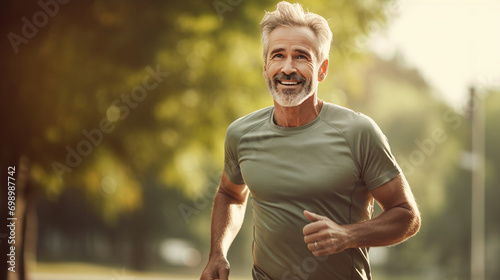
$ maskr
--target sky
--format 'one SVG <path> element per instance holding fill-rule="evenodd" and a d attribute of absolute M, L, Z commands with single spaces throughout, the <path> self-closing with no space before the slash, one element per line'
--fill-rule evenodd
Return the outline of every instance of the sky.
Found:
<path fill-rule="evenodd" d="M 399 53 L 410 67 L 418 69 L 430 85 L 434 88 L 438 95 L 455 108 L 462 106 L 467 102 L 468 94 L 468 88 L 474 84 L 479 90 L 491 87 L 500 87 L 500 0 L 401 0 L 391 8 L 392 17 L 387 28 L 379 30 L 372 35 L 370 45 L 373 50 L 381 56 L 388 59 Z"/>

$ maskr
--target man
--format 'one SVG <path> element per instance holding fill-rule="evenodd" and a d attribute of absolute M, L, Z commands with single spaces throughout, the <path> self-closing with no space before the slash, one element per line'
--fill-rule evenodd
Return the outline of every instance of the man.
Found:
<path fill-rule="evenodd" d="M 317 96 L 318 83 L 325 79 L 328 69 L 328 55 L 332 34 L 325 19 L 313 13 L 304 13 L 300 5 L 279 2 L 276 11 L 266 13 L 261 24 L 264 55 L 264 76 L 274 100 L 274 106 L 257 111 L 235 121 L 227 129 L 225 144 L 225 165 L 220 185 L 214 200 L 211 230 L 211 250 L 208 263 L 200 279 L 228 279 L 229 263 L 226 257 L 231 244 L 242 225 L 248 196 L 251 192 L 254 217 L 253 267 L 252 276 L 256 279 L 371 279 L 368 252 L 368 247 L 398 244 L 415 234 L 420 226 L 419 212 L 410 188 L 394 158 L 384 135 L 370 118 L 342 107 L 322 101 Z M 384 211 L 372 219 L 374 198 Z"/>

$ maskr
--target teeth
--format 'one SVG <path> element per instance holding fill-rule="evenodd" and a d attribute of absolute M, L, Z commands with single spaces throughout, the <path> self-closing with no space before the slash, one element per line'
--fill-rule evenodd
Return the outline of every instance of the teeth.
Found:
<path fill-rule="evenodd" d="M 282 81 L 281 84 L 286 85 L 296 85 L 299 83 L 297 82 L 288 82 Z"/>

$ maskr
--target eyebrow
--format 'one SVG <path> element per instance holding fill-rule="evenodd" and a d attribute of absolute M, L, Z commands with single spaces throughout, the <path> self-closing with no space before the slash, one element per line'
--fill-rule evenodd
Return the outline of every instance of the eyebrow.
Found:
<path fill-rule="evenodd" d="M 311 53 L 307 51 L 300 49 L 294 49 L 293 51 L 307 56 L 310 57 L 311 57 Z M 273 56 L 274 54 L 279 53 L 285 50 L 284 48 L 276 48 L 278 49 L 273 49 L 269 54 L 269 56 Z"/>
<path fill-rule="evenodd" d="M 284 51 L 284 48 L 279 48 L 272 50 L 269 54 L 269 56 L 273 56 L 271 55 Z"/>
<path fill-rule="evenodd" d="M 310 57 L 311 57 L 311 53 L 310 53 L 307 51 L 300 49 L 295 49 L 294 51 L 307 56 Z"/>

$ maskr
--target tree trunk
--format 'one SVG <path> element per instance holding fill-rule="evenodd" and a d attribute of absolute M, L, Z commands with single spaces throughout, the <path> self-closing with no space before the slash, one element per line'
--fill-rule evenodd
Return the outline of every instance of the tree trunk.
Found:
<path fill-rule="evenodd" d="M 16 179 L 15 190 L 15 214 L 13 217 L 9 216 L 8 217 L 13 219 L 7 222 L 15 224 L 15 243 L 11 244 L 15 247 L 15 272 L 9 271 L 7 273 L 7 280 L 29 280 L 28 271 L 29 265 L 26 257 L 34 252 L 33 244 L 27 236 L 31 236 L 31 232 L 27 232 L 27 229 L 31 231 L 33 225 L 28 223 L 32 220 L 30 216 L 34 211 L 34 209 L 30 209 L 34 201 L 29 182 L 29 168 L 30 164 L 28 158 L 22 155 L 17 166 L 15 175 Z M 7 264 L 8 268 L 11 265 Z"/>

